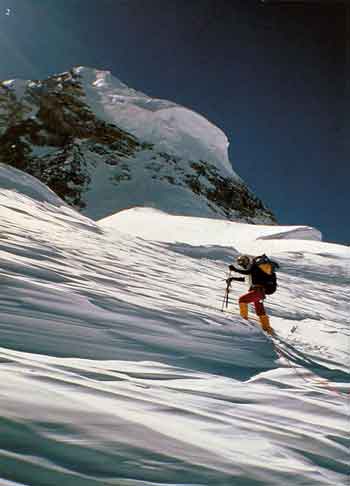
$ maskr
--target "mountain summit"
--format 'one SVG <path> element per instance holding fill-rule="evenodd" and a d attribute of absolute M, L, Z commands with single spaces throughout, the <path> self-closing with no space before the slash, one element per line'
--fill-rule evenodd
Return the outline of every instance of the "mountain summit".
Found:
<path fill-rule="evenodd" d="M 232 169 L 228 156 L 228 140 L 224 133 L 202 116 L 173 102 L 152 98 L 127 86 L 108 72 L 84 67 L 77 67 L 42 81 L 9 80 L 0 82 L 0 161 L 37 177 L 68 203 L 93 219 L 100 219 L 121 210 L 135 206 L 151 207 L 179 215 L 224 218 L 254 223 L 274 223 L 275 219 L 271 211 L 252 193 L 244 182 Z"/>

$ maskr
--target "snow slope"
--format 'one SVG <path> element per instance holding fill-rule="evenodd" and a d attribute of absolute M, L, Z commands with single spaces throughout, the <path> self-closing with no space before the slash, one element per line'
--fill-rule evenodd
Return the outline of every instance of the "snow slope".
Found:
<path fill-rule="evenodd" d="M 257 246 L 256 241 L 263 245 L 260 240 L 282 240 L 286 239 L 311 240 L 319 241 L 322 237 L 321 233 L 313 227 L 299 226 L 253 225 L 228 221 L 216 220 L 204 218 L 186 217 L 168 214 L 163 211 L 141 207 L 135 207 L 102 219 L 101 222 L 105 228 L 117 228 L 122 231 L 145 239 L 172 243 L 180 241 L 192 245 L 215 245 L 226 246 L 239 245 L 243 252 L 247 244 Z"/>
<path fill-rule="evenodd" d="M 9 486 L 95 486 L 208 485 L 231 486 L 330 485 L 345 486 L 348 480 L 349 326 L 349 248 L 311 240 L 290 239 L 292 228 L 235 226 L 230 229 L 225 221 L 177 219 L 177 231 L 160 241 L 152 227 L 166 224 L 167 215 L 145 211 L 142 216 L 144 226 L 142 238 L 134 235 L 139 211 L 129 212 L 128 233 L 120 215 L 97 224 L 67 207 L 34 180 L 27 179 L 25 192 L 21 173 L 0 166 L 0 245 L 1 290 L 0 299 L 0 407 L 0 483 Z M 252 323 L 248 325 L 237 316 L 236 298 L 246 287 L 238 283 L 232 290 L 229 313 L 220 313 L 226 267 L 244 243 L 251 249 L 260 245 L 281 263 L 279 292 L 268 299 L 267 306 L 279 338 L 273 341 Z M 203 238 L 195 241 L 194 224 Z M 308 229 L 312 239 L 318 234 Z"/>

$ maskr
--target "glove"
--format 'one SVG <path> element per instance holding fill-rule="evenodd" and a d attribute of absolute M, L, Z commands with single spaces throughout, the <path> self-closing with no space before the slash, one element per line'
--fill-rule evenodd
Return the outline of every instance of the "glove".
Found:
<path fill-rule="evenodd" d="M 231 283 L 234 279 L 233 277 L 229 277 L 231 278 L 227 278 L 226 281 L 227 285 L 230 285 Z"/>
<path fill-rule="evenodd" d="M 229 265 L 229 269 L 230 271 L 234 271 L 235 269 L 233 265 Z"/>

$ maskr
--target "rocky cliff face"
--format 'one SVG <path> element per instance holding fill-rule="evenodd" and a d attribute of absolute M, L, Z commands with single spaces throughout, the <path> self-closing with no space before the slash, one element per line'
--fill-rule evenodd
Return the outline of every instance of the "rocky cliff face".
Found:
<path fill-rule="evenodd" d="M 137 205 L 154 207 L 175 214 L 224 218 L 259 223 L 275 223 L 275 217 L 231 169 L 227 156 L 226 136 L 202 117 L 172 103 L 150 98 L 129 88 L 106 72 L 83 68 L 75 68 L 70 71 L 41 81 L 0 81 L 0 161 L 29 173 L 43 182 L 68 203 L 94 219 L 98 219 L 123 209 Z"/>

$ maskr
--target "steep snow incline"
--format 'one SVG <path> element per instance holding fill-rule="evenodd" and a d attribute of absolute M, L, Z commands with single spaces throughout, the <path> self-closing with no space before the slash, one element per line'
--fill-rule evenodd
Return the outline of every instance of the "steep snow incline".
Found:
<path fill-rule="evenodd" d="M 128 87 L 109 72 L 84 67 L 80 67 L 73 70 L 82 76 L 84 90 L 87 94 L 87 100 L 93 111 L 103 118 L 130 132 L 140 139 L 149 142 L 155 143 L 160 150 L 186 159 L 201 160 L 209 160 L 225 171 L 227 175 L 240 179 L 233 171 L 228 156 L 228 139 L 222 131 L 202 116 L 186 108 L 169 101 L 155 99 Z"/>
<path fill-rule="evenodd" d="M 281 266 L 279 293 L 268 298 L 267 307 L 281 340 L 272 341 L 252 323 L 248 325 L 237 316 L 236 298 L 246 287 L 241 284 L 233 285 L 229 313 L 219 311 L 223 297 L 225 270 L 238 248 L 224 246 L 215 220 L 205 221 L 207 239 L 200 244 L 148 241 L 92 222 L 55 200 L 35 199 L 8 188 L 0 190 L 0 266 L 2 285 L 0 296 L 0 405 L 0 483 L 23 486 L 152 486 L 201 486 L 245 484 L 251 486 L 345 486 L 347 482 L 348 440 L 347 436 L 349 379 L 348 360 L 350 296 L 343 291 L 349 286 L 349 249 L 316 241 L 259 240 L 259 244 L 275 243 Z M 186 242 L 188 226 L 179 220 L 177 241 Z M 32 178 L 31 194 L 41 193 L 42 188 Z M 19 175 L 9 170 L 8 176 L 12 181 Z M 247 245 L 252 241 L 242 226 Z M 0 166 L 1 181 L 7 179 Z M 291 245 L 288 249 L 277 246 L 283 243 Z M 163 224 L 163 215 L 159 215 L 159 227 Z M 260 237 L 269 233 L 262 227 Z M 130 213 L 130 228 L 135 224 Z M 255 228 L 254 241 L 260 236 Z"/>
<path fill-rule="evenodd" d="M 343 359 L 347 370 L 349 342 L 343 335 L 332 331 L 334 324 L 348 318 L 344 314 L 343 286 L 350 278 L 350 249 L 344 246 L 320 241 L 321 233 L 316 228 L 301 226 L 274 226 L 254 225 L 201 218 L 183 217 L 175 216 L 147 208 L 134 208 L 103 219 L 99 222 L 99 226 L 112 232 L 116 230 L 151 241 L 169 243 L 168 248 L 187 256 L 227 261 L 229 254 L 233 260 L 239 251 L 253 255 L 265 253 L 283 263 L 279 275 L 284 275 L 278 294 L 288 306 L 276 304 L 276 297 L 272 297 L 270 305 L 275 315 L 274 326 L 283 336 L 298 340 L 298 332 L 292 337 L 290 333 L 298 320 L 302 322 L 308 343 L 305 347 L 323 350 L 330 349 L 337 354 L 336 361 L 340 364 Z M 332 290 L 326 285 L 332 282 L 340 286 L 339 290 Z M 308 281 L 307 290 L 302 291 L 304 284 L 300 282 L 300 277 Z M 324 307 L 323 314 L 325 320 L 320 322 L 320 306 Z M 289 302 L 289 295 L 293 295 L 292 302 Z M 315 358 L 322 361 L 322 355 Z M 337 294 L 341 297 L 338 303 Z M 237 288 L 232 293 L 237 294 Z"/>
<path fill-rule="evenodd" d="M 5 164 L 0 163 L 0 186 L 1 190 L 7 189 L 12 190 L 36 200 L 36 201 L 47 202 L 55 206 L 68 207 L 58 196 L 45 185 L 35 180 L 30 176 L 23 172 L 15 169 Z"/>

